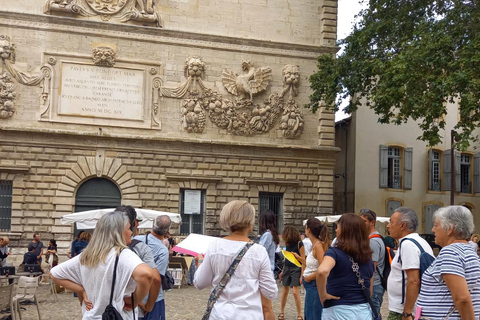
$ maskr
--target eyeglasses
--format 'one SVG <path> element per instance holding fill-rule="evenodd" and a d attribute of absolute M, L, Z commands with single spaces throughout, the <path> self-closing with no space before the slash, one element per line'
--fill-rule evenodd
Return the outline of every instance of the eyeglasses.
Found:
<path fill-rule="evenodd" d="M 360 209 L 360 214 L 366 214 L 370 215 L 373 220 L 376 220 L 376 216 L 377 217 L 375 212 L 369 209 Z"/>

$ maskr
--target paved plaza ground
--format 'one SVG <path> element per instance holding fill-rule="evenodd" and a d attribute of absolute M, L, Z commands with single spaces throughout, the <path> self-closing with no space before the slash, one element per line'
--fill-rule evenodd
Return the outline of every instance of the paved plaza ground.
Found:
<path fill-rule="evenodd" d="M 209 294 L 209 290 L 204 290 L 200 291 L 193 287 L 183 287 L 180 289 L 175 289 L 165 294 L 166 304 L 166 320 L 200 320 L 204 312 Z M 39 289 L 39 301 L 41 316 L 43 320 L 70 320 L 81 319 L 82 315 L 78 300 L 74 298 L 72 293 L 59 293 L 57 302 L 54 301 L 54 297 L 49 292 L 49 286 L 45 285 L 41 285 Z M 21 305 L 27 310 L 22 310 L 22 320 L 34 320 L 38 319 L 36 309 L 34 305 Z M 285 312 L 285 320 L 296 320 L 296 314 L 293 296 L 290 294 Z M 274 302 L 274 310 L 277 315 L 280 309 L 280 299 L 282 288 L 280 285 L 278 298 Z M 381 310 L 385 320 L 388 312 L 386 307 L 388 302 L 384 300 L 384 306 Z M 4 312 L 0 317 L 7 316 Z M 302 307 L 304 298 L 302 294 Z"/>

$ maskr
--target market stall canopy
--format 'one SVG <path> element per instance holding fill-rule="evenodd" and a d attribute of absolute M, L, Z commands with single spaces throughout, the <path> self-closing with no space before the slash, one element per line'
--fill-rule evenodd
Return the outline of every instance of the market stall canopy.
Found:
<path fill-rule="evenodd" d="M 78 212 L 70 214 L 65 215 L 61 217 L 61 224 L 67 224 L 76 223 L 78 229 L 94 229 L 99 219 L 105 214 L 109 212 L 115 211 L 115 208 L 109 208 L 105 209 L 100 209 Z M 177 223 L 178 224 L 182 222 L 180 214 L 144 209 L 139 209 L 135 208 L 137 215 L 138 219 L 142 220 L 139 224 L 138 228 L 144 228 L 149 229 L 153 227 L 153 220 L 157 217 L 163 215 L 169 216 L 173 223 Z"/>
<path fill-rule="evenodd" d="M 327 216 L 320 216 L 314 217 L 323 222 L 331 223 L 335 223 L 340 219 L 341 215 L 331 215 Z M 390 218 L 388 217 L 378 217 L 377 215 L 377 222 L 385 223 L 389 223 L 390 222 Z M 305 225 L 308 219 L 303 221 L 303 225 Z"/>

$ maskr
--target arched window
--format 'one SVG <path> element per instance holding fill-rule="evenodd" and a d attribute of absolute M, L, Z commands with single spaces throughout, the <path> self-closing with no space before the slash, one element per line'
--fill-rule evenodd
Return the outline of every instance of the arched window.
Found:
<path fill-rule="evenodd" d="M 103 178 L 93 178 L 84 182 L 78 189 L 76 193 L 75 212 L 79 212 L 97 209 L 115 208 L 121 204 L 121 193 L 118 187 L 110 180 Z M 77 234 L 76 224 L 74 234 Z"/>

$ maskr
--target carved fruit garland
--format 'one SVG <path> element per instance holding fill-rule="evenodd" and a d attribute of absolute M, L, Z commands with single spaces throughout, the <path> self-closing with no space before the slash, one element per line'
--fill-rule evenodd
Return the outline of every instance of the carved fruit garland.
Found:
<path fill-rule="evenodd" d="M 0 75 L 0 119 L 6 119 L 12 117 L 14 113 L 14 101 L 16 94 L 12 77 L 6 72 Z"/>

